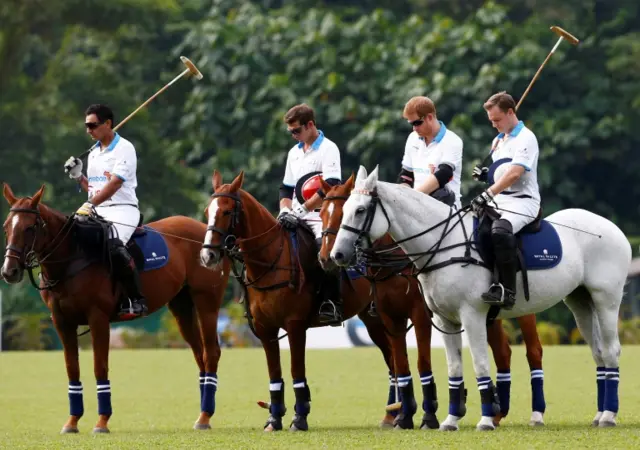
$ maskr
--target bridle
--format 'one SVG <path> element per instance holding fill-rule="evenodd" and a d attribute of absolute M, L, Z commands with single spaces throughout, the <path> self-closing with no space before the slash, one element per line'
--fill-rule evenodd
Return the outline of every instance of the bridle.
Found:
<path fill-rule="evenodd" d="M 17 260 L 22 270 L 31 267 L 37 266 L 37 259 L 35 254 L 35 250 L 38 232 L 46 229 L 46 224 L 42 218 L 38 209 L 37 208 L 16 208 L 12 207 L 9 212 L 33 214 L 36 216 L 36 223 L 24 229 L 23 234 L 31 230 L 34 234 L 30 250 L 26 252 L 22 249 L 8 243 L 5 249 L 5 258 L 11 258 Z"/>
<path fill-rule="evenodd" d="M 326 196 L 323 198 L 323 202 L 325 201 L 344 200 L 344 201 L 348 200 L 349 196 L 345 196 L 334 195 L 330 196 Z M 335 228 L 329 228 L 331 227 L 324 229 L 323 229 L 321 233 L 322 238 L 323 237 L 329 235 L 337 235 L 337 234 L 339 230 Z"/>
<path fill-rule="evenodd" d="M 388 223 L 389 227 L 391 227 L 391 222 L 384 206 L 378 195 L 377 191 L 373 190 L 372 191 L 364 189 L 354 189 L 352 193 L 370 196 L 372 199 L 366 209 L 366 216 L 362 228 L 358 229 L 341 223 L 340 229 L 356 234 L 358 242 L 365 237 L 370 240 L 369 234 L 375 217 L 376 209 L 379 205 Z"/>
<path fill-rule="evenodd" d="M 207 226 L 206 230 L 220 234 L 221 238 L 220 244 L 203 244 L 201 248 L 212 250 L 216 250 L 222 252 L 229 251 L 235 247 L 236 243 L 235 229 L 239 222 L 239 217 L 242 210 L 242 203 L 240 198 L 237 194 L 223 193 L 215 193 L 211 195 L 211 199 L 220 198 L 229 198 L 235 201 L 234 208 L 229 213 L 231 216 L 231 220 L 229 226 L 226 230 L 212 225 Z"/>

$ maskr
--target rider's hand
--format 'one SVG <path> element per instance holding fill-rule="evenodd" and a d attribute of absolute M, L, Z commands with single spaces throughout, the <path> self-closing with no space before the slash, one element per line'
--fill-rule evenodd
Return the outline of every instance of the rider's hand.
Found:
<path fill-rule="evenodd" d="M 72 156 L 65 162 L 64 167 L 65 173 L 72 179 L 77 179 L 82 176 L 83 162 L 78 158 Z"/>
<path fill-rule="evenodd" d="M 89 202 L 85 202 L 76 212 L 76 215 L 80 216 L 87 217 L 94 215 L 95 213 L 94 205 Z"/>
<path fill-rule="evenodd" d="M 292 209 L 291 214 L 295 215 L 297 218 L 301 218 L 306 215 L 309 211 L 308 210 L 304 204 L 300 205 L 293 210 Z"/>
<path fill-rule="evenodd" d="M 298 222 L 298 217 L 293 214 L 290 208 L 284 206 L 280 211 L 277 218 L 278 223 L 283 227 L 289 229 L 293 229 L 297 228 Z"/>
<path fill-rule="evenodd" d="M 471 203 L 471 206 L 474 212 L 478 213 L 482 212 L 485 207 L 492 201 L 494 196 L 488 188 L 481 194 L 473 199 Z"/>
<path fill-rule="evenodd" d="M 489 168 L 485 167 L 475 166 L 472 173 L 472 177 L 473 179 L 478 181 L 487 182 L 488 180 L 488 174 Z"/>

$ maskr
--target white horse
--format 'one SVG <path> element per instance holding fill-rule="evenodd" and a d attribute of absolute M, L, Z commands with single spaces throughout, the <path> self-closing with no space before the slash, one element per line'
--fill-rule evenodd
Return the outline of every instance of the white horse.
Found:
<path fill-rule="evenodd" d="M 617 329 L 618 315 L 631 257 L 630 243 L 620 229 L 607 219 L 582 209 L 566 209 L 553 214 L 547 219 L 554 224 L 563 248 L 562 258 L 555 267 L 544 270 L 529 271 L 530 298 L 527 302 L 520 287 L 514 309 L 500 311 L 498 318 L 512 318 L 546 310 L 563 299 L 574 315 L 580 331 L 590 347 L 597 366 L 598 410 L 592 425 L 615 426 L 618 409 L 619 360 L 621 350 Z M 415 191 L 405 186 L 378 181 L 378 167 L 370 175 L 361 165 L 355 187 L 344 207 L 342 224 L 331 253 L 332 259 L 341 266 L 348 265 L 353 257 L 361 235 L 375 240 L 388 232 L 398 243 L 407 254 L 425 254 L 442 240 L 441 248 L 464 242 L 472 226 L 473 217 L 469 213 L 443 238 L 444 228 L 451 211 L 449 207 L 427 195 Z M 459 330 L 461 325 L 467 334 L 482 402 L 482 417 L 476 427 L 480 430 L 494 430 L 492 419 L 496 411 L 487 346 L 486 319 L 489 308 L 480 296 L 489 287 L 491 275 L 488 269 L 478 265 L 452 264 L 437 270 L 420 273 L 419 278 L 429 307 L 449 330 Z M 465 408 L 459 408 L 460 394 L 456 395 L 454 390 L 462 384 L 461 338 L 459 334 L 444 336 L 450 382 L 450 414 L 441 426 L 441 430 L 457 430 Z M 466 247 L 458 246 L 436 254 L 429 266 L 463 255 Z M 415 266 L 420 269 L 427 261 L 426 257 L 416 257 Z M 522 287 L 522 278 L 519 272 L 517 286 Z"/>

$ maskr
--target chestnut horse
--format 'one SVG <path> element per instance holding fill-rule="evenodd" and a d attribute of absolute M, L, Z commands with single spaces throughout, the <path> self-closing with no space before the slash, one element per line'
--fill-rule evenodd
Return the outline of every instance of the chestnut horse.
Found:
<path fill-rule="evenodd" d="M 223 184 L 220 174 L 215 170 L 212 179 L 214 193 L 208 208 L 208 230 L 202 246 L 201 255 L 202 265 L 215 269 L 225 254 L 244 265 L 241 282 L 245 287 L 245 305 L 249 322 L 265 351 L 270 379 L 270 415 L 264 427 L 265 431 L 277 431 L 282 429 L 282 419 L 286 412 L 278 335 L 281 328 L 287 331 L 291 354 L 291 369 L 295 399 L 294 415 L 290 427 L 291 431 L 308 431 L 307 417 L 310 412 L 310 392 L 306 377 L 305 358 L 306 332 L 308 328 L 320 326 L 316 318 L 319 305 L 317 292 L 320 269 L 314 235 L 301 228 L 292 234 L 280 226 L 272 214 L 249 193 L 241 189 L 244 177 L 243 171 L 229 184 Z M 358 314 L 365 325 L 372 340 L 381 350 L 388 368 L 392 371 L 391 350 L 382 321 L 367 314 L 372 297 L 368 294 L 360 296 L 349 295 L 344 298 L 344 317 L 348 318 Z M 383 425 L 389 425 L 394 419 L 388 414 L 383 421 Z M 348 292 L 349 288 L 344 281 L 342 292 Z M 292 244 L 294 234 L 299 245 Z"/>
<path fill-rule="evenodd" d="M 111 396 L 108 368 L 110 333 L 110 322 L 115 320 L 122 292 L 119 282 L 114 285 L 105 263 L 88 263 L 74 240 L 74 220 L 41 203 L 44 186 L 32 197 L 17 199 L 6 182 L 2 193 L 11 207 L 3 227 L 8 241 L 1 274 L 8 283 L 21 282 L 25 269 L 32 270 L 38 261 L 41 268 L 40 290 L 42 298 L 52 313 L 53 323 L 62 342 L 69 384 L 70 417 L 62 428 L 62 433 L 77 433 L 79 420 L 84 412 L 82 389 L 80 378 L 77 329 L 79 325 L 89 325 L 91 334 L 94 356 L 94 371 L 97 384 L 98 420 L 93 431 L 97 433 L 109 432 L 108 421 L 112 415 Z M 164 235 L 168 250 L 166 265 L 141 273 L 142 290 L 147 300 L 150 314 L 166 305 L 175 317 L 185 340 L 190 345 L 200 371 L 201 413 L 193 428 L 210 429 L 210 419 L 214 412 L 218 362 L 221 354 L 217 333 L 218 315 L 228 278 L 228 261 L 221 265 L 221 270 L 212 272 L 200 266 L 198 253 L 206 232 L 205 224 L 187 217 L 175 216 L 149 224 L 151 230 Z M 136 383 L 143 383 L 145 378 L 131 379 L 128 389 L 136 390 Z"/>
<path fill-rule="evenodd" d="M 432 379 L 423 375 L 424 359 L 428 361 L 428 375 L 431 376 L 430 350 L 431 322 L 428 318 L 426 324 L 422 316 L 415 321 L 414 316 L 418 310 L 425 310 L 426 306 L 418 308 L 414 297 L 405 296 L 406 285 L 385 281 L 376 283 L 377 296 L 375 302 L 381 318 L 387 329 L 401 331 L 406 325 L 407 319 L 411 319 L 415 327 L 419 354 L 418 367 L 424 392 L 424 381 Z M 343 215 L 342 209 L 354 186 L 354 174 L 342 185 L 331 186 L 322 180 L 323 189 L 326 194 L 320 214 L 323 222 L 323 240 L 319 257 L 324 268 L 329 269 L 336 267 L 330 256 Z M 544 399 L 542 371 L 542 349 L 537 332 L 535 313 L 517 318 L 527 350 L 527 357 L 531 372 L 532 396 L 532 425 L 541 425 L 546 405 Z M 494 320 L 488 327 L 488 341 L 493 353 L 498 374 L 497 379 L 497 390 L 501 405 L 501 413 L 493 418 L 496 425 L 508 414 L 510 399 L 510 373 L 511 351 L 501 320 Z M 398 333 L 391 337 L 395 367 L 399 379 L 412 380 L 406 351 L 406 342 L 404 334 Z M 406 413 L 411 411 L 416 412 L 411 390 L 410 401 L 402 396 L 402 411 Z M 387 234 L 373 245 L 387 246 L 394 241 Z M 417 283 L 416 277 L 411 276 L 412 282 Z M 424 303 L 424 299 L 420 296 L 419 302 Z M 424 409 L 428 406 L 425 398 Z M 466 401 L 464 396 L 460 402 Z M 403 252 L 398 248 L 396 252 Z"/>

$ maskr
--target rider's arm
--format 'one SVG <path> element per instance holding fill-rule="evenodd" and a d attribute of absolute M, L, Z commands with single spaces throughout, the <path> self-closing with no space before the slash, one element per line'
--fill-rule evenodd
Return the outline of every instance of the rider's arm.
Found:
<path fill-rule="evenodd" d="M 77 180 L 79 188 L 86 192 L 88 192 L 88 181 L 86 177 L 86 176 L 83 175 Z"/>
<path fill-rule="evenodd" d="M 313 211 L 313 210 L 321 208 L 323 200 L 326 194 L 321 189 L 316 193 L 308 200 L 304 204 L 308 211 Z M 335 178 L 330 178 L 325 180 L 330 186 L 334 186 L 340 184 L 342 180 Z"/>
<path fill-rule="evenodd" d="M 124 182 L 124 180 L 118 176 L 112 176 L 111 180 L 96 194 L 90 199 L 91 205 L 97 206 L 113 196 L 121 187 Z"/>
<path fill-rule="evenodd" d="M 295 183 L 296 183 L 291 165 L 291 150 L 287 157 L 285 172 L 282 184 L 279 190 L 279 201 L 280 211 L 284 208 L 291 209 L 292 207 L 292 200 L 294 192 Z"/>
<path fill-rule="evenodd" d="M 438 144 L 445 147 L 442 150 L 442 158 L 438 167 L 432 175 L 431 173 L 421 185 L 417 187 L 418 191 L 428 194 L 432 193 L 436 190 L 443 187 L 453 178 L 455 169 L 461 166 L 462 162 L 463 144 L 462 140 L 458 138 L 449 138 L 449 140 Z"/>
<path fill-rule="evenodd" d="M 489 189 L 494 196 L 500 193 L 509 187 L 514 183 L 527 171 L 531 171 L 538 158 L 539 149 L 536 137 L 532 132 L 530 138 L 523 142 L 521 146 L 517 149 L 511 162 L 511 166 Z"/>

